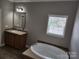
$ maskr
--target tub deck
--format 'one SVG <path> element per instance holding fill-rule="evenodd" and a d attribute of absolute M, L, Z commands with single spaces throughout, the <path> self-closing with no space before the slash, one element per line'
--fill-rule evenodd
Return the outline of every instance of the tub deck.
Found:
<path fill-rule="evenodd" d="M 41 59 L 41 58 L 37 56 L 33 53 L 32 52 L 30 48 L 28 49 L 22 53 L 24 58 L 25 59 Z"/>

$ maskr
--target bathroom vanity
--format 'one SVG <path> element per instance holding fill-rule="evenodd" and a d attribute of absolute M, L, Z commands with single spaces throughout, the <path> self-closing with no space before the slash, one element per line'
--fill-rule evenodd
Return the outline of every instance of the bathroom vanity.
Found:
<path fill-rule="evenodd" d="M 27 36 L 27 32 L 20 31 L 16 30 L 5 30 L 4 33 L 5 38 L 4 36 L 5 40 L 5 45 L 6 45 L 10 46 L 14 48 L 21 49 L 25 48 L 26 42 L 27 38 L 26 40 Z"/>

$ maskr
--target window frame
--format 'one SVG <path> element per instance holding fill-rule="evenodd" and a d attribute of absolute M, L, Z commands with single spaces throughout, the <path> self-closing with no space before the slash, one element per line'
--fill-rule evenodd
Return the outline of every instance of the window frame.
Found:
<path fill-rule="evenodd" d="M 65 37 L 66 29 L 67 25 L 68 17 L 67 15 L 48 15 L 48 17 L 47 28 L 46 33 L 47 35 L 59 38 L 64 38 Z M 57 17 L 66 17 L 67 19 L 66 18 L 66 23 L 64 28 L 63 35 L 56 34 L 52 33 L 48 33 L 48 29 L 49 17 L 54 17 L 52 16 Z"/>

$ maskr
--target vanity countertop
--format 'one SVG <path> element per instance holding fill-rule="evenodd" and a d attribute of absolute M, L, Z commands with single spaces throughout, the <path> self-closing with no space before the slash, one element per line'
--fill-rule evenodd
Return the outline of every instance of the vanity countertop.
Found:
<path fill-rule="evenodd" d="M 27 33 L 22 31 L 16 30 L 11 30 L 13 29 L 9 30 L 5 30 L 8 32 L 20 35 L 26 34 Z"/>

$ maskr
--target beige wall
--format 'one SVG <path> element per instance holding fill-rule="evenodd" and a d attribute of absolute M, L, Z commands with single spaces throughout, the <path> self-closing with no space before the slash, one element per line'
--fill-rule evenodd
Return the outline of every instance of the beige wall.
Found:
<path fill-rule="evenodd" d="M 0 35 L 4 35 L 3 34 L 4 29 L 10 28 L 14 25 L 12 25 L 13 17 L 12 19 L 13 15 L 13 8 L 12 3 L 11 3 L 7 0 L 1 0 L 0 3 L 0 9 L 2 10 L 1 14 L 2 12 L 1 16 L 2 14 L 2 20 L 1 18 L 2 22 L 2 26 L 1 24 L 2 28 L 2 34 Z M 5 40 L 2 40 L 2 45 L 4 41 Z M 4 39 L 4 38 L 5 37 L 1 38 Z"/>
<path fill-rule="evenodd" d="M 36 3 L 32 2 L 34 3 L 24 3 L 24 4 L 26 7 L 27 12 L 26 19 L 26 29 L 24 30 L 28 30 L 28 41 L 31 45 L 34 41 L 35 43 L 37 40 L 41 40 L 49 43 L 55 44 L 60 46 L 67 47 L 65 48 L 69 47 L 71 37 L 73 25 L 74 23 L 74 19 L 77 5 L 76 2 L 38 2 L 40 3 L 34 2 Z M 69 16 L 69 18 L 67 22 L 66 33 L 64 38 L 63 39 L 54 37 L 52 35 L 52 37 L 47 35 L 46 32 L 47 27 L 48 17 L 49 14 L 65 15 L 67 15 Z M 5 30 L 5 25 L 9 25 L 7 26 L 12 27 L 12 13 L 10 16 L 10 12 L 11 13 L 13 9 L 12 4 L 7 1 L 6 2 L 2 2 L 5 4 L 2 4 L 3 14 L 3 27 Z"/>
<path fill-rule="evenodd" d="M 78 4 L 77 15 L 76 13 L 76 18 L 73 31 L 71 42 L 71 48 L 70 46 L 71 50 L 71 54 L 72 53 L 75 55 L 71 55 L 71 59 L 79 59 L 79 6 Z"/>
<path fill-rule="evenodd" d="M 3 29 L 10 28 L 14 25 L 12 25 L 13 23 L 12 24 L 13 18 L 13 7 L 12 3 L 7 0 L 2 0 L 1 5 L 2 13 L 2 17 L 3 25 L 2 23 Z"/>
<path fill-rule="evenodd" d="M 54 44 L 67 48 L 69 47 L 70 43 L 71 36 L 74 22 L 74 19 L 77 7 L 77 3 L 75 2 L 34 2 L 36 3 L 32 2 L 34 3 L 23 3 L 24 6 L 26 6 L 27 13 L 26 18 L 26 29 L 24 30 L 28 30 L 28 39 L 27 43 L 31 44 L 37 41 L 38 40 L 39 40 L 50 43 Z M 48 15 L 51 15 L 49 14 L 62 15 L 68 15 L 69 17 L 67 23 L 65 37 L 63 38 L 57 38 L 53 36 L 49 36 L 46 34 L 48 19 Z M 22 3 L 19 3 L 20 6 Z M 18 3 L 15 4 L 18 5 Z"/>
<path fill-rule="evenodd" d="M 74 2 L 44 2 L 46 3 L 42 2 L 38 3 L 37 2 L 35 3 L 30 3 L 30 7 L 32 8 L 29 8 L 30 13 L 29 20 L 29 24 L 26 26 L 29 26 L 28 30 L 31 41 L 30 39 L 30 42 L 34 41 L 33 42 L 37 40 L 39 40 L 50 43 L 58 45 L 64 47 L 68 48 L 70 44 L 70 41 L 73 27 L 75 14 L 77 6 L 78 5 Z M 63 15 L 68 15 L 69 17 L 67 23 L 65 37 L 63 38 L 57 38 L 52 36 L 48 36 L 46 33 L 48 19 L 48 15 L 51 15 L 49 14 Z"/>

